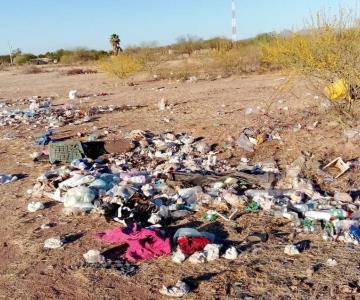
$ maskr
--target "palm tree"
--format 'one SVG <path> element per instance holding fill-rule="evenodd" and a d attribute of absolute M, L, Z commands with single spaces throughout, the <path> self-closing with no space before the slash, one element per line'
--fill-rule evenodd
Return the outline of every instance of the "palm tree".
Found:
<path fill-rule="evenodd" d="M 116 55 L 118 54 L 119 50 L 122 51 L 121 47 L 120 46 L 120 39 L 118 35 L 116 34 L 112 34 L 110 37 L 110 42 L 113 50 L 113 54 Z"/>

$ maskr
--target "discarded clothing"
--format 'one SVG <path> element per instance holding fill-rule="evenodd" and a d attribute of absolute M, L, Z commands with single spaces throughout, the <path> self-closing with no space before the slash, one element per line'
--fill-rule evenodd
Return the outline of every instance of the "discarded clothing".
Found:
<path fill-rule="evenodd" d="M 164 255 L 169 255 L 171 251 L 170 239 L 163 239 L 160 235 L 158 230 L 143 229 L 139 229 L 137 225 L 135 224 L 130 227 L 124 228 L 119 227 L 96 234 L 95 237 L 96 239 L 100 240 L 114 244 L 128 244 L 128 247 L 126 251 L 125 256 L 129 261 L 135 262 L 143 260 L 147 260 L 155 258 Z"/>
<path fill-rule="evenodd" d="M 180 237 L 176 240 L 180 248 L 182 253 L 186 255 L 190 255 L 198 251 L 199 251 L 203 250 L 206 245 L 210 243 L 209 239 L 205 237 L 191 237 L 183 236 L 185 237 Z"/>

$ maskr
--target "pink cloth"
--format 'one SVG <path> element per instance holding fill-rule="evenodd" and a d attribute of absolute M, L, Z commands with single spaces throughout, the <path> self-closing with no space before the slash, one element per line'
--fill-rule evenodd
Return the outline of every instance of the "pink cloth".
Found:
<path fill-rule="evenodd" d="M 107 242 L 114 244 L 128 244 L 125 256 L 128 260 L 134 262 L 142 260 L 147 260 L 155 258 L 164 255 L 169 255 L 171 252 L 171 247 L 169 238 L 165 239 L 161 238 L 158 230 L 142 229 L 138 229 L 138 225 L 134 224 L 130 227 L 126 228 L 117 227 L 113 229 L 102 232 L 95 235 L 95 239 L 101 240 Z"/>

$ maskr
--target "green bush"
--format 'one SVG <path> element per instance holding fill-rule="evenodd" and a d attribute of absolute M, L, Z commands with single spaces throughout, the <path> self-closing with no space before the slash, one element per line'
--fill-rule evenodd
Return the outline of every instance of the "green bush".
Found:
<path fill-rule="evenodd" d="M 22 54 L 15 56 L 14 61 L 15 64 L 18 65 L 22 65 L 29 62 L 32 59 L 36 58 L 36 56 L 32 54 L 26 53 L 24 54 Z"/>
<path fill-rule="evenodd" d="M 84 63 L 94 61 L 96 61 L 108 54 L 104 51 L 100 51 L 83 49 L 80 48 L 73 51 L 71 51 L 65 50 L 58 54 L 61 54 L 60 59 L 59 59 L 61 63 L 67 64 Z"/>

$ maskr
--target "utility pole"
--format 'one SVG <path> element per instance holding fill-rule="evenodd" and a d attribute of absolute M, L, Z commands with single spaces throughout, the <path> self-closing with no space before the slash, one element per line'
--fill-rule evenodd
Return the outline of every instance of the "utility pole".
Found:
<path fill-rule="evenodd" d="M 10 64 L 13 65 L 13 61 L 12 52 L 13 51 L 9 41 L 8 42 L 9 52 L 10 60 Z"/>
<path fill-rule="evenodd" d="M 235 0 L 232 0 L 232 6 L 231 4 L 232 8 L 232 40 L 234 43 L 237 39 L 237 30 L 236 13 L 236 9 Z"/>

